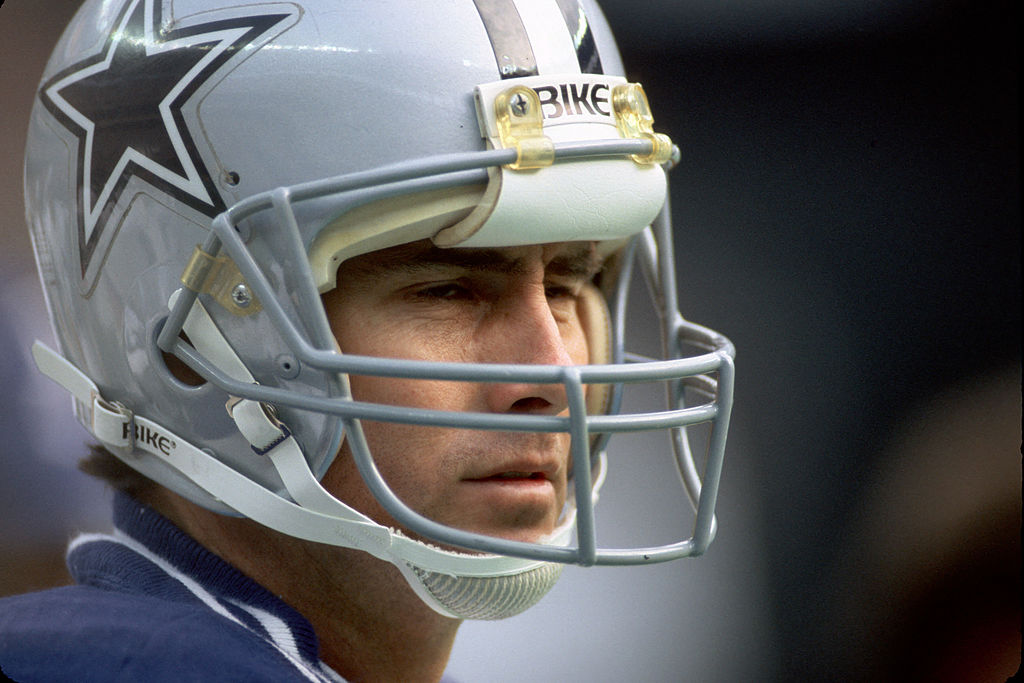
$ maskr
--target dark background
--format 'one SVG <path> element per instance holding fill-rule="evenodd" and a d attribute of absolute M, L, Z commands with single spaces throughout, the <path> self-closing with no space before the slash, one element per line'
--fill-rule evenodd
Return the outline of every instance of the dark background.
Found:
<path fill-rule="evenodd" d="M 845 679 L 855 653 L 844 649 L 858 627 L 836 614 L 839 565 L 850 560 L 850 531 L 882 468 L 883 445 L 923 398 L 956 390 L 994 372 L 1007 374 L 1019 431 L 1004 454 L 1015 473 L 1016 509 L 999 537 L 1019 544 L 1020 221 L 1018 103 L 1020 25 L 1017 2 L 848 3 L 846 14 L 830 3 L 729 3 L 714 9 L 675 2 L 672 22 L 658 22 L 656 8 L 619 1 L 606 8 L 612 24 L 630 32 L 619 40 L 627 62 L 649 93 L 657 123 L 680 145 L 684 158 L 673 174 L 673 203 L 684 314 L 729 334 L 738 348 L 738 389 L 733 423 L 756 435 L 756 452 L 729 454 L 745 461 L 764 492 L 762 525 L 782 678 Z M 1017 603 L 1019 550 L 1002 552 L 951 534 L 948 542 L 966 545 L 966 552 L 1004 557 L 1005 604 Z M 950 604 L 941 621 L 966 618 Z M 896 609 L 882 599 L 875 609 Z M 904 523 L 897 511 L 890 527 Z M 930 647 L 945 646 L 937 634 Z M 880 600 L 866 590 L 862 600 Z"/>
<path fill-rule="evenodd" d="M 1017 44 L 1021 30 L 1016 3 L 949 0 L 894 2 L 605 2 L 632 79 L 644 83 L 657 123 L 681 147 L 682 159 L 671 178 L 683 315 L 730 335 L 739 350 L 737 398 L 733 421 L 742 451 L 730 450 L 722 494 L 725 505 L 740 491 L 752 496 L 744 532 L 757 537 L 757 562 L 763 577 L 765 655 L 752 664 L 767 680 L 849 680 L 920 673 L 951 643 L 981 642 L 958 661 L 999 659 L 984 652 L 1015 636 L 1019 664 L 1019 615 L 1021 278 Z M 32 270 L 20 196 L 22 143 L 34 86 L 49 50 L 77 1 L 9 0 L 0 11 L 0 68 L 3 90 L 0 184 L 4 245 L 0 269 L 7 283 Z M 60 569 L 21 571 L 28 561 L 3 562 L 7 593 L 61 578 Z M 75 512 L 30 513 L 9 479 L 3 493 L 7 519 L 75 518 Z M 0 522 L 0 543 L 24 542 L 24 523 Z M 13 474 L 45 481 L 10 462 L 19 442 L 9 439 L 3 454 Z M 33 535 L 44 568 L 55 564 L 43 531 Z M 16 411 L 6 410 L 4 432 L 27 429 Z M 943 446 L 912 447 L 940 433 Z"/>

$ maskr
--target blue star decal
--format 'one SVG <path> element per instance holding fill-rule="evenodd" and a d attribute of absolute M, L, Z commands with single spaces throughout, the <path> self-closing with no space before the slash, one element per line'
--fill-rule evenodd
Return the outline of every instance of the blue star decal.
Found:
<path fill-rule="evenodd" d="M 40 97 L 44 105 L 57 120 L 78 138 L 76 195 L 81 262 L 83 277 L 116 203 L 133 175 L 165 193 L 212 218 L 226 208 L 208 169 L 204 166 L 181 110 L 195 92 L 240 51 L 290 15 L 270 14 L 234 18 L 177 28 L 162 27 L 160 0 L 128 0 L 114 23 L 101 52 L 58 73 L 41 87 Z"/>

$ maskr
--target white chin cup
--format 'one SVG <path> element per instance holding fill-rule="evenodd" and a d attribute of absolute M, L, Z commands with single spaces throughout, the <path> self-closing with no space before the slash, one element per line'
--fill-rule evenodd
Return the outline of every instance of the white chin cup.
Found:
<path fill-rule="evenodd" d="M 409 564 L 403 573 L 417 594 L 426 604 L 439 613 L 460 619 L 497 620 L 515 616 L 536 604 L 555 584 L 561 575 L 564 565 L 556 563 L 541 563 L 535 567 L 516 574 L 487 577 L 457 576 L 424 570 Z"/>

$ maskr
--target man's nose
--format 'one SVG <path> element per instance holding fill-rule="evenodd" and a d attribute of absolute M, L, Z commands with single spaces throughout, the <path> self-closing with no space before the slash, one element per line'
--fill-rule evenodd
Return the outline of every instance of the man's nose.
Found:
<path fill-rule="evenodd" d="M 558 321 L 553 314 L 543 287 L 538 287 L 511 298 L 500 307 L 490 329 L 490 362 L 566 366 L 586 361 L 573 358 L 580 355 L 580 350 L 573 347 L 581 342 L 574 334 L 575 321 Z M 517 412 L 555 415 L 564 411 L 568 404 L 565 386 L 560 383 L 503 383 L 490 385 L 487 398 L 489 410 L 493 412 Z"/>

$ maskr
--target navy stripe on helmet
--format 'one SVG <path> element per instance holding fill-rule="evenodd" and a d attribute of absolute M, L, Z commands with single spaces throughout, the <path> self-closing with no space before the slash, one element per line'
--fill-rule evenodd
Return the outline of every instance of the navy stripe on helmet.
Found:
<path fill-rule="evenodd" d="M 579 0 L 555 0 L 561 11 L 574 44 L 581 73 L 599 74 L 603 73 L 602 65 L 594 36 L 585 12 Z"/>

